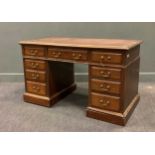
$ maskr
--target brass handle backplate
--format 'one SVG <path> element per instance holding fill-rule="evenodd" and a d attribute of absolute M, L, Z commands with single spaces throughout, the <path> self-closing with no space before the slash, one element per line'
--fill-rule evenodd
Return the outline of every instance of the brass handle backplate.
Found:
<path fill-rule="evenodd" d="M 36 80 L 37 79 L 39 78 L 39 74 L 32 74 L 32 79 Z"/>
<path fill-rule="evenodd" d="M 101 62 L 106 60 L 110 61 L 111 60 L 111 56 L 107 56 L 103 55 L 100 57 L 101 61 Z"/>
<path fill-rule="evenodd" d="M 110 85 L 108 85 L 104 86 L 104 84 L 100 84 L 100 88 L 104 91 L 109 91 L 110 87 Z"/>
<path fill-rule="evenodd" d="M 34 91 L 39 92 L 40 91 L 40 87 L 38 86 L 34 86 L 32 87 Z"/>
<path fill-rule="evenodd" d="M 55 58 L 56 58 L 60 57 L 62 53 L 60 52 L 56 53 L 58 52 L 54 52 L 52 53 Z"/>
<path fill-rule="evenodd" d="M 77 54 L 73 53 L 73 55 L 72 53 L 73 59 L 78 60 L 83 56 L 81 54 Z"/>
<path fill-rule="evenodd" d="M 39 50 L 33 49 L 31 50 L 30 51 L 31 55 L 36 55 L 38 51 Z"/>
<path fill-rule="evenodd" d="M 36 68 L 40 65 L 38 63 L 32 62 L 31 65 L 32 68 Z"/>
<path fill-rule="evenodd" d="M 105 107 L 109 105 L 111 103 L 109 102 L 111 101 L 107 100 L 100 99 L 99 102 L 101 105 L 101 106 Z"/>
<path fill-rule="evenodd" d="M 112 72 L 107 71 L 109 72 L 100 71 L 101 76 L 105 78 L 106 78 L 110 77 L 111 73 Z"/>

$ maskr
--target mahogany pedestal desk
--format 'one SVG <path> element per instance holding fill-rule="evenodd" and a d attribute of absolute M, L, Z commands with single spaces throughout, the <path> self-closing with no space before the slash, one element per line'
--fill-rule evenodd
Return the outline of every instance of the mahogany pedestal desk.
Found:
<path fill-rule="evenodd" d="M 40 39 L 20 42 L 22 46 L 25 80 L 25 87 L 26 91 L 24 94 L 24 101 L 40 105 L 49 107 L 76 89 L 76 85 L 74 79 L 74 63 L 83 63 L 89 65 L 89 102 L 86 111 L 86 116 L 120 125 L 125 125 L 127 121 L 137 104 L 140 98 L 138 93 L 139 71 L 140 56 L 139 56 L 141 40 L 127 40 L 105 39 L 96 39 L 64 38 L 44 38 Z"/>

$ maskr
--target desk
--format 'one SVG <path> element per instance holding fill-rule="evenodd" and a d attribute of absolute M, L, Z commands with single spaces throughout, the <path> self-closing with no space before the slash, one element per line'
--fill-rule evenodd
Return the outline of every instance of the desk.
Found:
<path fill-rule="evenodd" d="M 20 43 L 22 47 L 25 81 L 25 86 L 24 101 L 40 105 L 49 107 L 76 89 L 76 85 L 74 79 L 74 63 L 83 63 L 89 65 L 89 97 L 88 95 L 89 101 L 86 111 L 87 116 L 93 118 L 121 125 L 125 125 L 130 116 L 137 104 L 140 98 L 138 93 L 139 71 L 140 56 L 139 56 L 141 40 L 136 40 L 100 39 L 61 38 L 42 38 L 44 39 L 39 39 L 27 41 L 21 41 Z"/>

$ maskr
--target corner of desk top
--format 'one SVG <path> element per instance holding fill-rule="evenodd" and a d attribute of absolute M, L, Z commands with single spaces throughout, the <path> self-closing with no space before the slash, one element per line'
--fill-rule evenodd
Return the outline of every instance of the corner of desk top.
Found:
<path fill-rule="evenodd" d="M 144 41 L 143 40 L 139 40 L 139 45 L 144 43 Z"/>
<path fill-rule="evenodd" d="M 19 45 L 23 45 L 25 44 L 21 41 L 19 41 L 18 43 Z"/>
<path fill-rule="evenodd" d="M 133 45 L 124 47 L 125 50 L 129 50 L 137 46 L 139 46 L 145 42 L 142 40 L 136 40 L 136 43 Z"/>

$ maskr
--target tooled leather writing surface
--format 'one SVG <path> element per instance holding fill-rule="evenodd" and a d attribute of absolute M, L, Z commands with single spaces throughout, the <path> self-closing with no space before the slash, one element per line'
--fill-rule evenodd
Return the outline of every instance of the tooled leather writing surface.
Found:
<path fill-rule="evenodd" d="M 20 44 L 38 45 L 45 45 L 56 46 L 69 47 L 73 47 L 90 48 L 96 48 L 113 49 L 117 49 L 128 50 L 142 43 L 142 41 L 140 40 L 131 40 L 113 39 L 102 39 L 84 38 L 71 38 L 53 37 L 49 37 L 51 38 L 46 38 L 33 40 L 25 41 L 21 41 Z"/>

